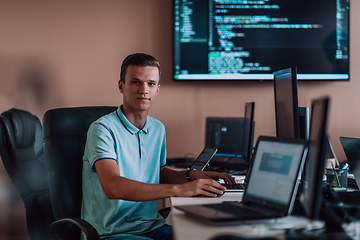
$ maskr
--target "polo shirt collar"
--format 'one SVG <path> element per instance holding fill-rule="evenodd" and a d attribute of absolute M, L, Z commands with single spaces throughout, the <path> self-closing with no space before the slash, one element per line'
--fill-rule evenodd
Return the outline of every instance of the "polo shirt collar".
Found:
<path fill-rule="evenodd" d="M 143 128 L 144 129 L 139 129 L 130 123 L 122 111 L 121 107 L 123 105 L 119 106 L 117 110 L 117 114 L 119 117 L 121 122 L 128 131 L 132 134 L 138 133 L 138 132 L 142 131 L 147 134 L 149 131 L 148 117 Z"/>

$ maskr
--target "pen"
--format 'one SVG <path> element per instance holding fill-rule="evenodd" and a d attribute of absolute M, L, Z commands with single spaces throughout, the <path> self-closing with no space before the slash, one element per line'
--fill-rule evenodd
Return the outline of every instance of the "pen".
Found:
<path fill-rule="evenodd" d="M 338 185 L 338 187 L 342 187 L 341 186 L 338 176 L 334 167 L 334 165 L 332 162 L 332 167 L 334 174 L 334 178 L 331 184 L 330 183 L 330 187 L 334 182 L 336 178 Z"/>
<path fill-rule="evenodd" d="M 345 163 L 344 165 L 339 172 L 341 175 L 348 167 L 348 163 Z"/>
<path fill-rule="evenodd" d="M 337 175 L 338 178 L 345 170 L 346 169 L 348 168 L 348 163 L 345 163 L 343 167 L 341 169 Z M 335 182 L 336 178 L 334 176 L 334 178 L 330 184 L 330 186 Z"/>

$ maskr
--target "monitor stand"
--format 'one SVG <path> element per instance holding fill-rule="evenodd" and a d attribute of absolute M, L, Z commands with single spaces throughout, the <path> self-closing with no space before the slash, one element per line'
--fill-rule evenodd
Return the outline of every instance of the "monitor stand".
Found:
<path fill-rule="evenodd" d="M 338 215 L 334 213 L 334 208 L 330 207 L 327 202 L 323 200 L 321 205 L 320 214 L 321 218 L 325 223 L 325 227 L 326 228 L 314 231 L 309 231 L 305 232 L 301 230 L 291 230 L 287 231 L 286 236 L 286 240 L 298 240 L 302 239 L 319 240 L 351 240 L 351 238 L 347 235 L 342 227 L 341 221 Z"/>

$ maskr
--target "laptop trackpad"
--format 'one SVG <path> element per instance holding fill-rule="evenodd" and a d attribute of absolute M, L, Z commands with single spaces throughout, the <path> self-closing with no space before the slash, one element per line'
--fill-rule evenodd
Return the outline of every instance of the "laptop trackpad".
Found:
<path fill-rule="evenodd" d="M 217 205 L 224 205 L 222 204 L 217 204 L 211 205 L 196 205 L 184 206 L 188 211 L 185 212 L 190 213 L 194 213 L 197 215 L 204 216 L 207 218 L 211 219 L 215 218 L 226 219 L 236 217 L 236 215 L 235 214 L 231 212 L 219 211 L 220 210 L 215 207 Z M 182 208 L 180 207 L 179 207 L 180 209 Z"/>

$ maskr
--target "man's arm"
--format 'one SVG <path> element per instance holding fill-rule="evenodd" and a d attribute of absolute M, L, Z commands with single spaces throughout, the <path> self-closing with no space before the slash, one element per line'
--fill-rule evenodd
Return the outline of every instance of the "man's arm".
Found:
<path fill-rule="evenodd" d="M 95 167 L 103 189 L 106 195 L 109 199 L 119 199 L 131 201 L 148 201 L 160 199 L 168 197 L 188 197 L 198 195 L 200 194 L 212 197 L 216 197 L 216 194 L 222 194 L 225 188 L 215 180 L 209 178 L 205 179 L 200 179 L 182 184 L 149 184 L 136 181 L 127 178 L 121 177 L 116 161 L 112 159 L 102 159 L 95 162 Z M 184 175 L 186 180 L 186 172 L 177 174 Z"/>
<path fill-rule="evenodd" d="M 187 170 L 179 170 L 181 171 L 171 169 L 167 167 L 161 167 L 160 170 L 160 182 L 163 183 L 177 184 L 184 183 L 188 182 L 186 174 Z M 204 171 L 192 170 L 189 172 L 189 176 L 192 181 L 194 180 L 201 179 L 212 179 L 217 180 L 221 178 L 222 179 L 227 183 L 231 184 L 235 184 L 235 182 L 233 178 L 227 173 L 222 173 L 210 171 Z"/>

